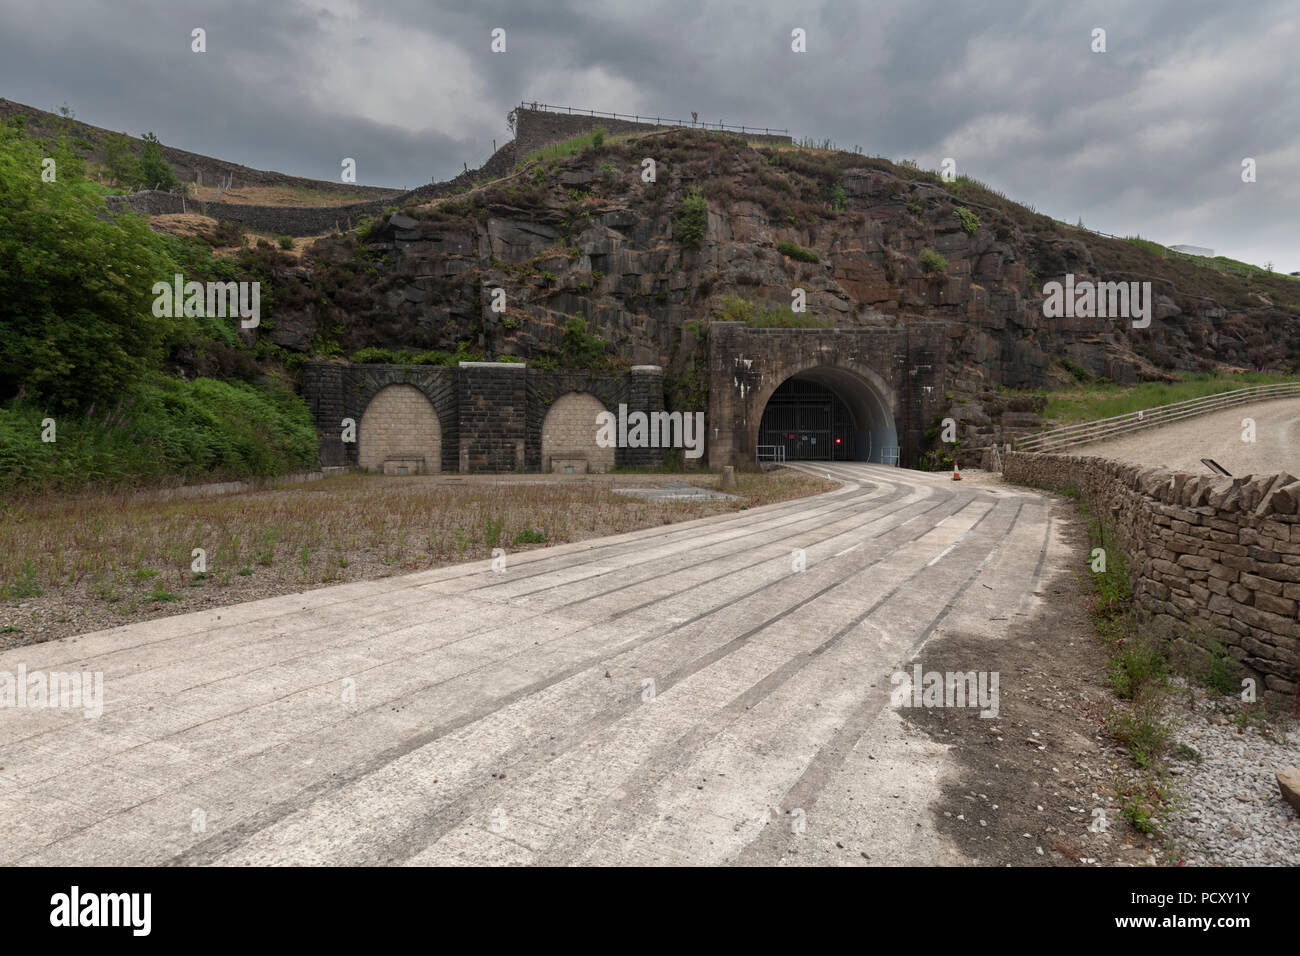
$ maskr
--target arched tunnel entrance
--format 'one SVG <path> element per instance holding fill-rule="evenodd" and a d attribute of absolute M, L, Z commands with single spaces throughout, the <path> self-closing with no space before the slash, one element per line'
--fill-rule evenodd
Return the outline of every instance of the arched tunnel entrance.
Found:
<path fill-rule="evenodd" d="M 887 403 L 872 384 L 852 373 L 842 369 L 823 367 L 800 372 L 782 382 L 768 400 L 762 414 L 757 439 L 761 458 L 775 457 L 787 460 L 859 461 L 899 464 L 898 437 L 893 416 Z"/>

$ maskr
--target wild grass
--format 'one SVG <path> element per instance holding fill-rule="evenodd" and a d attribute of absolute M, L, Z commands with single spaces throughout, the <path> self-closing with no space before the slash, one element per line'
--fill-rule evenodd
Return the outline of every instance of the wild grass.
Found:
<path fill-rule="evenodd" d="M 1300 381 L 1300 376 L 1250 372 L 1235 374 L 1189 374 L 1174 382 L 1147 382 L 1134 386 L 1124 386 L 1108 382 L 1091 381 L 1077 383 L 1074 387 L 1050 392 L 1035 392 L 1047 397 L 1045 417 L 1051 421 L 1067 424 L 1126 414 L 1165 404 L 1212 395 L 1248 386 L 1286 383 Z"/>
<path fill-rule="evenodd" d="M 590 149 L 599 149 L 608 143 L 621 142 L 631 138 L 633 134 L 607 135 L 603 127 L 598 127 L 591 132 L 549 145 L 528 155 L 516 165 L 516 170 L 533 162 L 549 163 L 581 154 Z"/>
<path fill-rule="evenodd" d="M 57 414 L 32 401 L 14 400 L 0 404 L 0 501 L 15 495 L 41 494 L 95 487 L 156 484 L 179 477 L 210 481 L 281 474 L 312 467 L 317 457 L 315 430 L 306 404 L 287 389 L 205 378 L 184 381 L 159 375 L 137 384 L 130 396 L 103 406 L 92 405 L 67 414 Z"/>
<path fill-rule="evenodd" d="M 168 500 L 129 494 L 43 495 L 12 499 L 0 505 L 0 601 L 40 601 L 77 605 L 107 626 L 165 603 L 169 612 L 490 557 L 494 546 L 514 551 L 620 533 L 751 507 L 826 490 L 831 484 L 797 472 L 783 470 L 768 474 L 741 473 L 735 500 L 651 502 L 616 493 L 612 487 L 663 483 L 661 477 L 598 475 L 584 481 L 551 481 L 523 475 L 463 482 L 427 476 L 401 478 L 351 473 L 276 489 L 213 497 Z M 675 480 L 712 486 L 718 478 L 706 472 L 676 476 Z M 203 548 L 207 566 L 201 574 L 191 570 L 194 549 Z"/>

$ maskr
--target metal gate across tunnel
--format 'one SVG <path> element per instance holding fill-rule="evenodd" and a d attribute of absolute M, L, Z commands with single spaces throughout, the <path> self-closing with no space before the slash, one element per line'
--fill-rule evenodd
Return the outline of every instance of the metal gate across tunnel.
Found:
<path fill-rule="evenodd" d="M 858 450 L 859 428 L 845 402 L 829 387 L 807 379 L 794 377 L 781 384 L 769 399 L 760 422 L 758 445 L 784 449 L 784 460 L 820 460 L 839 461 L 870 460 L 870 431 L 862 433 L 868 447 Z"/>

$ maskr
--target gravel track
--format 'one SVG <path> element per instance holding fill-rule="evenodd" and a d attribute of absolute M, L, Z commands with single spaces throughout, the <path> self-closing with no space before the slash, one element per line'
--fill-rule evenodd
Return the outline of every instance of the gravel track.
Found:
<path fill-rule="evenodd" d="M 1300 399 L 1290 398 L 1242 406 L 1110 440 L 1072 448 L 1064 453 L 1076 456 L 1093 456 L 1196 473 L 1210 473 L 1200 458 L 1207 457 L 1216 460 L 1235 476 L 1275 473 L 1282 470 L 1300 475 Z M 1244 418 L 1254 419 L 1256 439 L 1253 443 L 1242 441 Z"/>

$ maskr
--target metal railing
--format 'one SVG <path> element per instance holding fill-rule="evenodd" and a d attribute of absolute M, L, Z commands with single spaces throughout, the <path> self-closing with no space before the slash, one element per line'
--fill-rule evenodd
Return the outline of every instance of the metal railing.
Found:
<path fill-rule="evenodd" d="M 1300 395 L 1300 382 L 1246 387 L 1199 398 L 1186 400 L 1122 415 L 1047 430 L 1015 441 L 1013 447 L 1015 451 L 1033 453 L 1054 451 L 1107 439 L 1248 403 Z"/>
<path fill-rule="evenodd" d="M 756 460 L 761 462 L 765 460 L 774 462 L 783 463 L 786 461 L 786 448 L 782 445 L 758 445 L 756 451 Z M 769 457 L 765 458 L 765 448 Z"/>
<path fill-rule="evenodd" d="M 721 123 L 711 123 L 694 120 L 688 121 L 677 119 L 613 113 L 544 104 L 533 102 L 531 103 L 520 103 L 518 108 L 552 112 L 627 120 L 640 123 L 708 129 L 729 130 L 758 133 L 769 135 L 789 135 L 789 129 L 763 128 L 733 125 Z"/>

